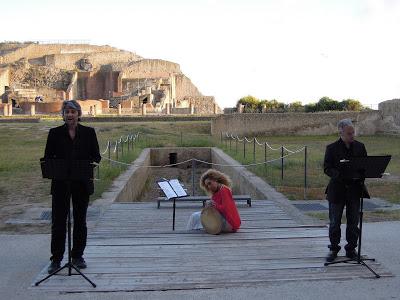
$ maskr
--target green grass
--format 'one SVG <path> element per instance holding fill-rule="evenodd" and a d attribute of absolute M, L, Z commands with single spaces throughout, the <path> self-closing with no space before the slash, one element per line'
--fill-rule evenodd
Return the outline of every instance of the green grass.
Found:
<path fill-rule="evenodd" d="M 62 120 L 50 120 L 37 123 L 0 123 L 0 194 L 3 205 L 10 205 L 23 204 L 27 202 L 40 202 L 49 201 L 49 180 L 42 180 L 38 161 L 43 155 L 48 129 L 62 124 Z M 107 140 L 114 142 L 121 136 L 138 132 L 142 133 L 133 150 L 127 153 L 127 144 L 124 148 L 125 152 L 124 156 L 119 155 L 118 160 L 129 163 L 135 160 L 144 147 L 169 147 L 179 146 L 196 147 L 219 146 L 228 154 L 243 164 L 253 163 L 253 144 L 246 144 L 246 158 L 243 157 L 243 144 L 238 143 L 238 152 L 235 151 L 236 142 L 221 145 L 219 138 L 214 139 L 209 136 L 211 125 L 209 121 L 169 122 L 103 122 L 83 123 L 96 129 L 101 152 L 105 151 Z M 326 145 L 336 140 L 337 136 L 269 136 L 257 138 L 261 142 L 267 141 L 271 146 L 277 148 L 284 145 L 290 149 L 296 149 L 308 145 L 307 173 L 308 184 L 307 193 L 307 199 L 323 199 L 325 187 L 329 178 L 323 174 L 322 162 Z M 289 199 L 303 199 L 304 189 L 304 151 L 285 158 L 284 179 L 280 180 L 280 161 L 248 168 L 272 185 L 279 191 L 283 192 Z M 365 136 L 358 139 L 366 144 L 369 155 L 392 154 L 392 159 L 387 171 L 396 176 L 400 176 L 400 138 L 384 136 Z M 398 180 L 388 181 L 379 180 L 367 183 L 371 196 L 384 198 L 395 203 L 400 203 L 400 184 Z M 95 182 L 96 186 L 92 199 L 96 199 L 109 187 L 112 182 L 126 167 L 119 167 L 111 166 L 108 161 L 102 160 L 100 168 L 100 180 Z M 256 146 L 256 162 L 264 161 L 264 147 Z M 267 150 L 267 160 L 280 158 L 280 151 Z M 113 160 L 116 154 L 112 153 Z"/>
<path fill-rule="evenodd" d="M 363 217 L 363 221 L 368 222 L 373 222 L 394 221 L 399 221 L 400 219 L 400 210 L 377 210 L 375 211 L 368 211 L 364 212 Z M 329 223 L 329 217 L 328 212 L 308 212 L 307 215 Z M 344 214 L 342 217 L 342 224 L 346 224 L 346 218 Z"/>
<path fill-rule="evenodd" d="M 257 137 L 257 141 L 263 142 L 267 141 L 273 148 L 278 148 L 283 145 L 292 150 L 300 148 L 307 144 L 307 199 L 325 199 L 324 191 L 329 179 L 323 172 L 323 161 L 326 145 L 335 141 L 339 137 L 335 136 L 268 136 L 266 137 Z M 272 185 L 279 191 L 283 192 L 289 199 L 304 199 L 304 151 L 301 152 L 290 156 L 284 160 L 284 179 L 281 181 L 281 165 L 279 161 L 265 165 L 252 166 L 247 168 L 263 178 Z M 377 155 L 392 154 L 392 159 L 386 171 L 392 175 L 400 177 L 400 138 L 389 136 L 362 136 L 357 139 L 365 144 L 369 155 Z M 368 188 L 372 197 L 381 197 L 395 203 L 400 203 L 400 184 L 399 180 L 388 181 L 386 180 L 367 181 Z M 224 151 L 243 164 L 251 164 L 254 160 L 253 143 L 247 143 L 246 148 L 246 156 L 244 157 L 243 143 L 238 143 L 238 150 L 236 153 L 236 144 L 233 140 L 229 146 L 229 141 L 225 141 L 221 146 Z M 264 146 L 260 146 L 256 145 L 256 152 L 255 161 L 260 162 L 264 161 Z M 281 154 L 280 151 L 274 151 L 267 149 L 267 160 L 279 158 Z"/>
<path fill-rule="evenodd" d="M 61 120 L 51 120 L 38 123 L 6 123 L 0 124 L 0 193 L 2 206 L 18 204 L 23 205 L 28 202 L 43 202 L 50 201 L 50 181 L 41 179 L 39 160 L 43 155 L 49 128 L 63 124 Z M 124 147 L 124 155 L 119 154 L 119 161 L 130 163 L 136 159 L 144 147 L 181 146 L 211 146 L 213 143 L 209 136 L 210 128 L 210 122 L 204 121 L 199 122 L 194 121 L 190 122 L 127 122 L 81 123 L 96 128 L 101 153 L 105 150 L 109 140 L 114 143 L 119 137 L 138 132 L 142 133 L 134 148 L 128 153 L 126 143 Z M 122 166 L 118 167 L 111 166 L 108 161 L 103 159 L 100 165 L 100 180 L 95 182 L 95 193 L 91 197 L 92 201 L 97 198 L 110 186 L 112 182 L 126 167 Z M 116 159 L 113 152 L 111 159 Z"/>

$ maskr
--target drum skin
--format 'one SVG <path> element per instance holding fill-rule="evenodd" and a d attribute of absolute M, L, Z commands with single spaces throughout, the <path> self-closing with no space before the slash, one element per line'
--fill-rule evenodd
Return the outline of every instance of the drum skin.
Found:
<path fill-rule="evenodd" d="M 210 234 L 216 235 L 220 233 L 221 233 L 223 224 L 222 223 L 222 219 L 220 214 L 216 208 L 212 207 L 207 207 L 202 210 L 201 215 L 201 222 L 206 232 Z"/>

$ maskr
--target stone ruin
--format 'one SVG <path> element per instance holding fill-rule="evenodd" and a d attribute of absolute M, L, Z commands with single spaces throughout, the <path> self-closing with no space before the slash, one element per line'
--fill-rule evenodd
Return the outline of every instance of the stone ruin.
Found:
<path fill-rule="evenodd" d="M 134 53 L 117 49 L 109 46 L 98 46 L 83 44 L 49 44 L 27 43 L 0 43 L 0 87 L 1 107 L 7 106 L 7 114 L 19 108 L 25 113 L 31 114 L 38 113 L 56 113 L 61 104 L 61 100 L 72 99 L 81 100 L 85 113 L 94 115 L 104 113 L 133 114 L 186 114 L 203 115 L 218 114 L 222 112 L 212 96 L 204 96 L 191 81 L 188 77 L 183 74 L 178 64 L 160 59 L 146 59 Z"/>

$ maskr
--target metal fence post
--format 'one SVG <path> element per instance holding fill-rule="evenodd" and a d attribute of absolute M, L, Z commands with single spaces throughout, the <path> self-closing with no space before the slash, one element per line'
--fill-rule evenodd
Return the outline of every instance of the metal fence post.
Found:
<path fill-rule="evenodd" d="M 281 146 L 281 180 L 283 180 L 284 176 L 284 160 L 283 158 L 284 154 L 284 148 L 285 147 Z"/>
<path fill-rule="evenodd" d="M 180 132 L 180 145 L 182 148 L 183 144 L 183 134 L 184 133 Z"/>
<path fill-rule="evenodd" d="M 266 178 L 267 176 L 267 142 L 265 142 L 264 145 L 264 163 Z"/>
<path fill-rule="evenodd" d="M 246 156 L 246 137 L 244 137 L 243 142 L 243 158 L 247 157 Z"/>
<path fill-rule="evenodd" d="M 256 160 L 256 139 L 254 136 L 253 141 L 253 161 L 255 164 Z"/>
<path fill-rule="evenodd" d="M 305 146 L 304 149 L 304 200 L 308 199 L 307 198 L 307 146 Z"/>
<path fill-rule="evenodd" d="M 108 141 L 108 157 L 109 163 L 111 166 L 111 143 L 112 142 Z"/>
<path fill-rule="evenodd" d="M 192 159 L 192 196 L 195 196 L 195 161 L 196 160 Z"/>
<path fill-rule="evenodd" d="M 238 136 L 235 141 L 236 143 L 235 150 L 236 156 L 238 152 Z"/>
<path fill-rule="evenodd" d="M 118 141 L 116 141 L 116 159 L 118 162 L 118 158 L 119 146 Z"/>

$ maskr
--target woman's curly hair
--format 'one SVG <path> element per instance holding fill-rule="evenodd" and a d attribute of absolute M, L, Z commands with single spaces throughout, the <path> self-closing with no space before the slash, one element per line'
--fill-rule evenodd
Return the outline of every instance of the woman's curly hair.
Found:
<path fill-rule="evenodd" d="M 207 188 L 205 184 L 205 180 L 209 179 L 213 180 L 228 187 L 229 188 L 231 188 L 232 184 L 232 182 L 228 175 L 214 169 L 210 169 L 203 173 L 200 179 L 200 186 L 204 191 L 208 193 L 210 192 Z"/>

